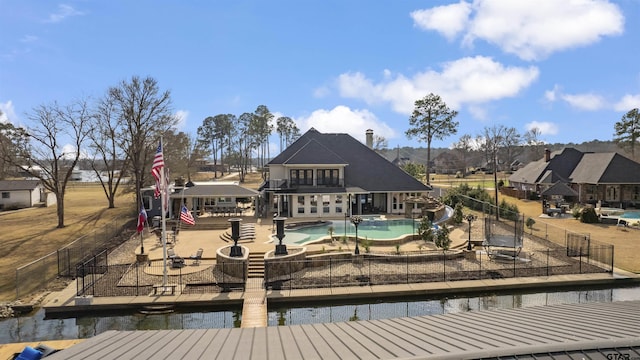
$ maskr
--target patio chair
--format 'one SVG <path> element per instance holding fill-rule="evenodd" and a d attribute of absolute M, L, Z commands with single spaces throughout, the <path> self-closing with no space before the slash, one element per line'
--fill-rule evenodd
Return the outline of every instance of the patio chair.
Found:
<path fill-rule="evenodd" d="M 167 257 L 171 262 L 171 267 L 174 268 L 180 268 L 184 266 L 184 259 L 176 254 L 173 248 L 169 248 L 168 250 L 167 248 Z"/>
<path fill-rule="evenodd" d="M 203 248 L 199 248 L 195 254 L 190 255 L 189 259 L 193 260 L 192 265 L 199 265 L 203 254 Z"/>

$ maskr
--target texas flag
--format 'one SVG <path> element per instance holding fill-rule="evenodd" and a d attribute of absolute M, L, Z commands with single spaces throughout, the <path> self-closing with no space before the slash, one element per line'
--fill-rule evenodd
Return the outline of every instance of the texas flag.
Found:
<path fill-rule="evenodd" d="M 144 206 L 142 206 L 138 217 L 137 230 L 138 233 L 141 233 L 143 231 L 145 223 L 146 223 L 147 219 L 147 214 L 145 209 Z"/>

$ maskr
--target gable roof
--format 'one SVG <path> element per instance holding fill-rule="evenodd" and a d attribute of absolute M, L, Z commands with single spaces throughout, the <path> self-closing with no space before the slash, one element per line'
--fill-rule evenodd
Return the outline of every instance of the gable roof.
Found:
<path fill-rule="evenodd" d="M 560 182 L 556 182 L 556 183 L 547 189 L 542 192 L 541 195 L 546 196 L 554 195 L 567 196 L 578 196 L 579 194 L 573 189 L 564 183 Z"/>
<path fill-rule="evenodd" d="M 566 148 L 552 153 L 548 162 L 544 158 L 530 163 L 513 173 L 508 179 L 513 182 L 534 184 L 538 183 L 549 184 L 554 184 L 559 181 L 565 183 L 602 184 L 606 183 L 619 184 L 631 184 L 640 183 L 640 164 L 615 152 L 599 153 L 585 153 L 573 148 Z"/>
<path fill-rule="evenodd" d="M 40 184 L 40 180 L 0 180 L 0 191 L 7 191 L 28 190 L 34 190 Z"/>
<path fill-rule="evenodd" d="M 413 192 L 420 192 L 431 191 L 430 187 L 419 181 L 365 145 L 348 134 L 340 133 L 322 133 L 312 128 L 267 164 L 267 166 L 278 165 L 289 166 L 308 165 L 312 166 L 323 165 L 345 165 L 345 188 L 360 188 L 365 191 L 372 192 L 400 191 Z"/>

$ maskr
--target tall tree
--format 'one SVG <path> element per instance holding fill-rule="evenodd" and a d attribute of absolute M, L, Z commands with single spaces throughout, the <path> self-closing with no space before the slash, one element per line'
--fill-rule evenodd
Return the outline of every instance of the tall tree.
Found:
<path fill-rule="evenodd" d="M 233 127 L 233 137 L 236 150 L 235 159 L 239 174 L 239 181 L 244 182 L 245 178 L 250 162 L 251 149 L 255 141 L 250 130 L 251 123 L 253 120 L 254 114 L 250 113 L 243 113 L 237 118 L 234 126 Z"/>
<path fill-rule="evenodd" d="M 427 146 L 427 162 L 425 168 L 426 172 L 427 184 L 429 184 L 430 178 L 430 173 L 429 169 L 431 160 L 431 144 L 433 139 L 441 140 L 448 136 L 453 135 L 457 133 L 458 122 L 453 120 L 457 116 L 458 112 L 447 107 L 446 103 L 437 95 L 431 93 L 422 99 L 415 101 L 415 107 L 409 120 L 410 128 L 405 132 L 408 138 L 416 137 L 418 140 L 426 142 Z"/>
<path fill-rule="evenodd" d="M 58 223 L 57 227 L 62 229 L 65 225 L 64 218 L 64 199 L 67 185 L 73 171 L 81 156 L 81 150 L 86 138 L 88 125 L 91 115 L 86 100 L 80 100 L 64 106 L 54 103 L 50 105 L 41 105 L 35 108 L 28 116 L 34 126 L 28 128 L 25 133 L 28 138 L 28 142 L 22 142 L 18 148 L 19 154 L 15 159 L 23 163 L 15 163 L 16 166 L 23 166 L 23 169 L 33 177 L 38 178 L 46 189 L 55 195 Z M 71 143 L 63 143 L 67 140 Z"/>
<path fill-rule="evenodd" d="M 103 98 L 98 100 L 97 104 L 90 121 L 88 136 L 91 141 L 90 148 L 93 152 L 90 164 L 96 175 L 100 183 L 107 198 L 109 208 L 115 208 L 115 197 L 122 179 L 127 176 L 127 170 L 129 163 L 129 158 L 123 147 L 121 142 L 117 140 L 117 134 L 119 130 L 120 122 L 118 110 L 115 100 L 108 92 Z"/>
<path fill-rule="evenodd" d="M 274 116 L 265 105 L 259 105 L 255 111 L 250 131 L 253 133 L 256 141 L 256 149 L 258 150 L 259 164 L 260 170 L 264 169 L 264 165 L 266 164 L 266 160 L 269 156 L 269 142 L 268 140 L 273 130 L 273 126 L 272 121 Z M 263 172 L 263 178 L 266 179 L 266 173 Z"/>
<path fill-rule="evenodd" d="M 20 149 L 25 148 L 28 141 L 27 133 L 25 129 L 20 127 L 15 127 L 11 122 L 4 123 L 0 122 L 0 180 L 5 179 L 16 172 L 16 168 L 14 164 L 19 164 L 20 162 L 19 157 Z"/>
<path fill-rule="evenodd" d="M 622 148 L 631 152 L 632 157 L 635 161 L 635 148 L 639 145 L 640 135 L 640 112 L 638 108 L 634 108 L 623 115 L 620 121 L 615 123 L 614 128 L 615 128 L 614 141 Z"/>
<path fill-rule="evenodd" d="M 282 116 L 284 117 L 279 117 L 276 121 L 276 131 L 279 135 L 280 145 L 280 152 L 282 152 L 284 148 L 292 144 L 300 135 L 300 131 L 294 122 L 290 117 Z"/>
<path fill-rule="evenodd" d="M 521 154 L 523 150 L 521 146 L 521 136 L 517 130 L 513 127 L 504 127 L 501 145 L 502 149 L 504 163 L 509 167 L 515 160 L 517 156 Z"/>
<path fill-rule="evenodd" d="M 538 160 L 541 156 L 541 146 L 544 145 L 544 141 L 540 139 L 542 134 L 540 128 L 534 127 L 527 131 L 524 135 L 524 140 L 527 146 L 531 147 L 532 149 L 534 159 Z"/>
<path fill-rule="evenodd" d="M 458 142 L 454 143 L 453 147 L 460 155 L 462 160 L 463 168 L 463 176 L 466 176 L 468 169 L 468 165 L 467 160 L 469 155 L 472 150 L 472 137 L 468 134 L 464 134 L 466 135 L 461 136 Z"/>
<path fill-rule="evenodd" d="M 163 134 L 164 154 L 165 165 L 171 170 L 171 174 L 173 178 L 185 178 L 191 181 L 191 172 L 195 169 L 197 159 L 203 157 L 205 152 L 200 142 L 196 141 L 194 137 L 184 132 L 176 132 L 173 128 Z"/>
<path fill-rule="evenodd" d="M 504 142 L 504 140 L 506 129 L 503 125 L 494 125 L 493 127 L 484 127 L 484 144 L 486 151 L 491 157 L 491 163 L 493 164 L 494 182 L 495 211 L 496 216 L 496 220 L 499 220 L 498 185 L 497 175 L 498 169 L 498 154 L 500 147 Z"/>
<path fill-rule="evenodd" d="M 220 114 L 213 117 L 206 117 L 202 125 L 197 129 L 198 141 L 207 147 L 211 147 L 211 154 L 213 158 L 214 166 L 214 178 L 217 178 L 218 162 L 217 163 L 218 156 L 218 152 L 222 153 L 224 140 L 226 136 L 228 117 L 230 115 Z M 222 171 L 220 175 L 224 176 L 224 171 Z"/>
<path fill-rule="evenodd" d="M 117 135 L 130 161 L 130 168 L 133 175 L 137 204 L 141 204 L 142 200 L 140 191 L 149 175 L 152 159 L 158 144 L 159 137 L 177 124 L 178 120 L 172 113 L 170 91 L 161 92 L 157 80 L 148 76 L 143 79 L 134 75 L 129 81 L 123 80 L 116 86 L 110 88 L 109 93 L 113 98 L 118 109 L 118 115 L 121 122 L 120 127 L 121 131 Z"/>

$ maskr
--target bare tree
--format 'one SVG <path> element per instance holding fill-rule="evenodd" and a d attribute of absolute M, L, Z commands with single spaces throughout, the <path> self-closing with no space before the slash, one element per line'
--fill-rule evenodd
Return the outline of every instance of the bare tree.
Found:
<path fill-rule="evenodd" d="M 86 100 L 80 100 L 65 106 L 61 106 L 56 103 L 49 105 L 41 105 L 35 108 L 28 116 L 35 125 L 25 130 L 29 141 L 21 144 L 17 160 L 25 163 L 15 165 L 20 166 L 33 177 L 38 178 L 46 189 L 55 195 L 58 221 L 58 228 L 64 228 L 64 199 L 67 185 L 73 171 L 81 156 L 81 150 L 87 135 L 87 128 L 91 117 Z M 66 139 L 71 143 L 63 143 Z"/>
<path fill-rule="evenodd" d="M 409 120 L 410 127 L 405 133 L 409 138 L 416 137 L 427 144 L 427 162 L 425 167 L 426 171 L 427 184 L 429 184 L 430 175 L 431 149 L 431 144 L 433 139 L 442 140 L 444 137 L 456 134 L 457 130 L 458 122 L 452 120 L 458 115 L 457 111 L 449 109 L 445 102 L 437 95 L 431 93 L 422 99 L 417 100 L 412 114 Z"/>
<path fill-rule="evenodd" d="M 172 113 L 170 91 L 161 92 L 156 80 L 150 77 L 142 79 L 134 75 L 129 81 L 123 80 L 119 85 L 109 88 L 109 95 L 113 98 L 118 109 L 118 115 L 121 122 L 120 127 L 120 132 L 117 136 L 123 147 L 130 162 L 131 173 L 133 173 L 137 204 L 141 204 L 142 200 L 140 190 L 148 177 L 152 157 L 158 144 L 159 137 L 177 124 L 177 119 Z"/>
<path fill-rule="evenodd" d="M 542 135 L 540 129 L 535 126 L 527 131 L 524 135 L 524 140 L 527 146 L 532 147 L 534 159 L 539 159 L 541 156 L 541 146 L 544 145 L 544 141 L 540 139 L 541 135 Z"/>
<path fill-rule="evenodd" d="M 516 157 L 522 153 L 521 140 L 521 136 L 518 132 L 514 127 L 503 127 L 501 144 L 503 156 L 503 161 L 508 167 L 514 162 Z"/>
<path fill-rule="evenodd" d="M 126 170 L 129 164 L 129 157 L 118 138 L 117 134 L 119 130 L 120 122 L 118 109 L 115 100 L 108 92 L 103 98 L 99 100 L 91 118 L 88 136 L 91 140 L 90 148 L 93 150 L 93 156 L 90 165 L 96 174 L 106 196 L 108 201 L 108 208 L 115 208 L 115 197 L 122 179 L 127 175 Z"/>
<path fill-rule="evenodd" d="M 472 150 L 472 139 L 470 135 L 466 134 L 461 136 L 458 142 L 454 143 L 453 147 L 460 155 L 462 159 L 463 169 L 463 176 L 466 176 L 468 167 L 468 163 L 467 162 L 468 156 Z"/>
<path fill-rule="evenodd" d="M 373 138 L 373 143 L 372 148 L 377 151 L 381 151 L 387 149 L 388 147 L 388 143 L 387 139 L 383 137 L 378 135 L 374 135 Z"/>

